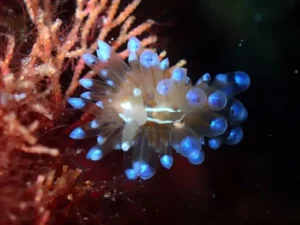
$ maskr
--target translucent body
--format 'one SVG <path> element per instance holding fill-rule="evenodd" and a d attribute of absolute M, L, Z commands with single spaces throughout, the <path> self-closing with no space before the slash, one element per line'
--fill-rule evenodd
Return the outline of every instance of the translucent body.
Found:
<path fill-rule="evenodd" d="M 248 114 L 242 103 L 233 98 L 248 88 L 250 84 L 249 76 L 243 72 L 235 72 L 224 74 L 218 74 L 213 81 L 209 74 L 204 74 L 193 87 L 188 77 L 186 69 L 179 67 L 169 69 L 169 59 L 160 60 L 156 52 L 143 49 L 139 40 L 134 37 L 129 40 L 127 47 L 129 52 L 129 65 L 125 63 L 117 53 L 106 43 L 102 41 L 98 42 L 99 47 L 97 51 L 98 58 L 90 54 L 84 54 L 82 59 L 99 75 L 100 79 L 83 79 L 79 81 L 82 86 L 90 90 L 81 94 L 80 98 L 70 98 L 69 103 L 74 107 L 94 115 L 95 119 L 89 123 L 72 131 L 70 137 L 74 139 L 80 139 L 93 137 L 97 138 L 97 144 L 88 151 L 86 158 L 95 161 L 101 159 L 113 149 L 123 149 L 124 155 L 125 175 L 132 180 L 139 178 L 146 180 L 150 178 L 155 174 L 158 161 L 165 169 L 170 169 L 173 164 L 172 148 L 191 163 L 197 165 L 203 163 L 205 157 L 203 149 L 204 144 L 215 150 L 223 144 L 233 145 L 239 143 L 243 136 L 243 131 L 239 124 L 246 120 Z"/>

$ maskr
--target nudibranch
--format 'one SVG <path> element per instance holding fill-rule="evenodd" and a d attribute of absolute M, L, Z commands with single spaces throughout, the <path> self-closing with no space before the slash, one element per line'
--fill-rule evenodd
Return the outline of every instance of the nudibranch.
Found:
<path fill-rule="evenodd" d="M 85 62 L 95 73 L 99 75 L 100 79 L 90 79 L 84 78 L 79 80 L 80 84 L 89 91 L 82 93 L 80 98 L 69 98 L 68 102 L 75 108 L 82 110 L 95 116 L 94 120 L 72 131 L 70 137 L 74 139 L 81 139 L 93 137 L 97 138 L 97 144 L 89 150 L 86 157 L 93 161 L 100 160 L 111 151 L 115 149 L 124 151 L 125 174 L 129 179 L 133 180 L 139 177 L 144 180 L 151 178 L 156 172 L 158 162 L 167 169 L 171 168 L 173 164 L 172 148 L 191 163 L 197 165 L 202 163 L 205 157 L 202 146 L 206 145 L 213 149 L 217 149 L 223 144 L 234 145 L 240 142 L 243 136 L 243 131 L 240 125 L 247 117 L 248 113 L 244 105 L 234 97 L 245 91 L 250 86 L 250 77 L 244 72 L 239 71 L 227 73 L 217 74 L 212 81 L 210 74 L 205 74 L 193 85 L 187 74 L 187 70 L 181 67 L 169 68 L 169 62 L 168 57 L 161 60 L 156 52 L 142 47 L 140 41 L 135 37 L 131 37 L 127 44 L 129 54 L 127 63 L 104 41 L 98 40 L 97 58 L 94 54 L 86 54 L 82 56 Z"/>

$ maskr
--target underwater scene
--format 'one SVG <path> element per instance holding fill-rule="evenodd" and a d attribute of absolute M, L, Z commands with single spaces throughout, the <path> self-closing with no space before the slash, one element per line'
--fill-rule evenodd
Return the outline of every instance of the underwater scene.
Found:
<path fill-rule="evenodd" d="M 1 0 L 0 5 L 0 225 L 56 225 L 60 224 L 75 225 L 165 225 L 181 224 L 279 225 L 300 224 L 300 186 L 299 141 L 300 111 L 297 105 L 299 101 L 300 69 L 300 2 L 293 0 L 280 1 L 188 0 L 184 1 L 160 0 Z"/>

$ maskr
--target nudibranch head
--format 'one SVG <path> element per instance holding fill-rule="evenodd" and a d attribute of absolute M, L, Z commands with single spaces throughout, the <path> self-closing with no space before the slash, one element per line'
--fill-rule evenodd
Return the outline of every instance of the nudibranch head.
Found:
<path fill-rule="evenodd" d="M 130 179 L 140 178 L 145 180 L 150 178 L 155 174 L 157 161 L 164 167 L 170 169 L 173 164 L 172 148 L 193 164 L 201 164 L 205 158 L 202 146 L 206 144 L 213 149 L 217 149 L 223 144 L 233 145 L 239 143 L 243 136 L 243 131 L 239 124 L 246 120 L 248 114 L 243 104 L 234 97 L 247 89 L 250 84 L 250 77 L 245 73 L 240 71 L 217 75 L 212 82 L 210 74 L 204 74 L 193 86 L 187 74 L 187 70 L 181 67 L 169 68 L 169 62 L 168 57 L 161 60 L 157 53 L 148 49 L 143 49 L 140 41 L 133 36 L 128 42 L 127 48 L 129 53 L 128 64 L 106 43 L 102 41 L 98 41 L 97 57 L 91 54 L 86 54 L 82 56 L 85 62 L 102 79 L 88 79 L 84 78 L 79 81 L 82 86 L 90 90 L 81 94 L 80 98 L 71 98 L 67 101 L 74 107 L 94 115 L 95 119 L 81 127 L 76 128 L 69 136 L 74 139 L 80 139 L 92 137 L 97 137 L 97 144 L 87 153 L 87 158 L 94 161 L 101 159 L 113 149 L 122 149 L 124 153 L 125 174 Z"/>

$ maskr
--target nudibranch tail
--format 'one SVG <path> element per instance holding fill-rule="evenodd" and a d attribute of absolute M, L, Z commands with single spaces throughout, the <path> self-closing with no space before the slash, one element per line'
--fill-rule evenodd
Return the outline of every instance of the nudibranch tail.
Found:
<path fill-rule="evenodd" d="M 172 148 L 191 163 L 197 165 L 202 163 L 205 157 L 202 145 L 207 145 L 212 149 L 218 149 L 222 144 L 233 145 L 239 143 L 244 135 L 240 124 L 247 119 L 248 113 L 243 104 L 234 97 L 245 91 L 250 86 L 250 78 L 246 73 L 239 71 L 216 75 L 214 81 L 209 74 L 204 74 L 193 86 L 187 74 L 187 70 L 181 67 L 169 68 L 169 58 L 161 60 L 156 52 L 143 48 L 140 41 L 133 36 L 128 42 L 127 48 L 129 53 L 128 64 L 104 41 L 98 41 L 97 57 L 91 54 L 83 54 L 83 59 L 92 70 L 99 75 L 100 79 L 88 79 L 84 78 L 79 81 L 82 86 L 89 90 L 81 94 L 80 98 L 69 98 L 69 103 L 74 107 L 94 115 L 95 119 L 81 127 L 77 128 L 71 132 L 70 137 L 74 139 L 97 137 L 97 144 L 88 151 L 87 158 L 94 161 L 101 159 L 113 149 L 120 149 L 124 151 L 125 174 L 130 179 L 140 178 L 145 180 L 150 178 L 155 174 L 158 160 L 165 169 L 171 169 L 173 163 Z"/>

